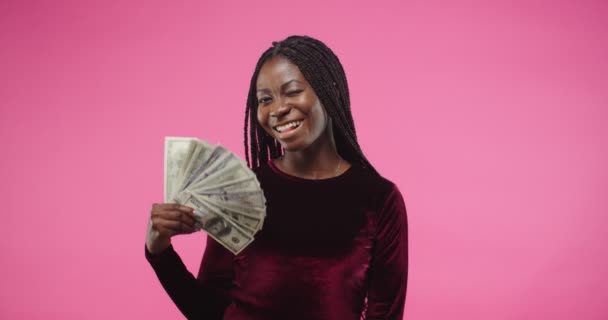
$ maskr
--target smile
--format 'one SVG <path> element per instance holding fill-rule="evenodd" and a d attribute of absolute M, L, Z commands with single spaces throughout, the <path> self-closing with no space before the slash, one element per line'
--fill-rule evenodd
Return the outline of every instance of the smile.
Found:
<path fill-rule="evenodd" d="M 274 127 L 273 129 L 280 133 L 287 131 L 293 130 L 299 127 L 302 122 L 303 121 L 298 120 L 297 121 L 293 121 L 285 124 Z"/>

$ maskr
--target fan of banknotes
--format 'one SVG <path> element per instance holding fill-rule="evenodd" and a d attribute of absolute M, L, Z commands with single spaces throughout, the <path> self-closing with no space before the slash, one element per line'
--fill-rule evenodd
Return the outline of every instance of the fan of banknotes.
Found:
<path fill-rule="evenodd" d="M 195 226 L 197 230 L 204 230 L 217 241 L 233 253 L 237 254 L 252 242 L 257 231 L 261 231 L 266 213 L 265 197 L 256 176 L 240 158 L 220 145 L 212 145 L 204 141 L 193 138 L 165 137 L 165 172 L 164 191 L 166 203 L 177 203 L 194 208 L 196 220 Z"/>

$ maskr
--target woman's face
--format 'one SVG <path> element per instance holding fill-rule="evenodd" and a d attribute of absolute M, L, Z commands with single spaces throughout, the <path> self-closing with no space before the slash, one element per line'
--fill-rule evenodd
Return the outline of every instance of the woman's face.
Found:
<path fill-rule="evenodd" d="M 267 61 L 260 70 L 257 80 L 257 98 L 258 104 L 257 115 L 258 121 L 265 131 L 280 142 L 285 151 L 298 151 L 303 150 L 319 140 L 319 137 L 326 137 L 325 133 L 328 126 L 328 117 L 320 101 L 312 88 L 295 64 L 283 57 L 277 56 Z"/>

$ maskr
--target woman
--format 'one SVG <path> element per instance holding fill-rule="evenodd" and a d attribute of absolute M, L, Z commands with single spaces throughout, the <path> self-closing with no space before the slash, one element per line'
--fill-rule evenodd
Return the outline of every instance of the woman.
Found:
<path fill-rule="evenodd" d="M 267 214 L 264 226 L 251 245 L 235 256 L 209 237 L 197 279 L 188 271 L 170 244 L 173 235 L 193 232 L 194 219 L 191 208 L 173 204 L 154 204 L 151 214 L 151 226 L 161 235 L 155 239 L 147 238 L 146 256 L 163 286 L 183 314 L 190 319 L 336 319 L 402 319 L 407 283 L 408 255 L 407 218 L 402 196 L 394 184 L 380 176 L 364 156 L 358 144 L 350 108 L 349 93 L 345 74 L 337 57 L 321 42 L 309 37 L 291 36 L 265 51 L 259 60 L 251 81 L 245 117 L 245 147 L 248 163 L 257 175 L 267 200 Z"/>

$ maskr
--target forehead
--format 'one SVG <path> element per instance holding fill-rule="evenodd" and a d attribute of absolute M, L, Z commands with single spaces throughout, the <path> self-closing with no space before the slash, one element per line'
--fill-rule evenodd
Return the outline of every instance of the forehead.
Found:
<path fill-rule="evenodd" d="M 276 56 L 265 62 L 259 72 L 256 85 L 258 89 L 280 86 L 286 82 L 293 79 L 305 82 L 305 79 L 298 67 L 286 58 L 280 56 Z"/>

